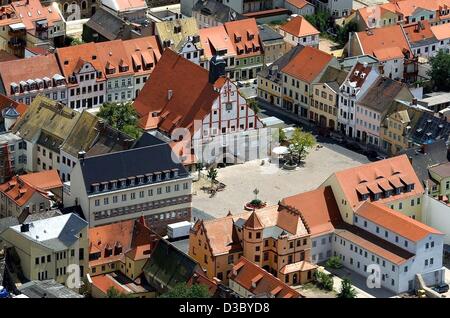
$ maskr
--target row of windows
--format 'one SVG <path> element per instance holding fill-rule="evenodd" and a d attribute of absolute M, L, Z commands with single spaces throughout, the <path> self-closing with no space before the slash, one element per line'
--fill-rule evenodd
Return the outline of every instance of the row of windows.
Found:
<path fill-rule="evenodd" d="M 146 191 L 143 190 L 138 192 L 138 197 L 140 198 L 144 198 L 145 196 L 145 192 L 147 192 L 147 196 L 149 196 L 149 197 L 154 195 L 154 193 L 153 189 L 149 189 Z M 164 188 L 160 187 L 159 186 L 156 190 L 156 194 L 158 195 L 162 194 Z M 118 203 L 118 197 L 119 196 L 116 195 L 112 196 L 112 202 L 113 204 Z M 103 197 L 103 205 L 108 205 L 110 201 L 109 197 L 105 197 L 104 199 Z M 172 190 L 172 186 L 169 185 L 165 187 L 165 193 L 170 193 Z M 123 202 L 127 201 L 128 195 L 126 194 L 122 194 L 121 197 L 121 202 Z M 173 187 L 173 188 L 175 192 L 180 191 L 180 185 L 176 183 Z M 132 192 L 134 193 L 130 193 L 130 199 L 132 200 L 136 199 L 136 192 Z M 100 206 L 100 199 L 96 199 L 95 202 L 95 206 Z M 183 188 L 184 190 L 188 189 L 188 183 L 183 183 Z"/>
<path fill-rule="evenodd" d="M 139 204 L 131 205 L 123 207 L 115 208 L 110 210 L 106 210 L 94 212 L 94 216 L 95 220 L 113 217 L 128 214 L 136 213 L 165 207 L 190 202 L 191 200 L 191 196 L 181 196 L 175 198 L 159 200 L 152 201 Z"/>
<path fill-rule="evenodd" d="M 90 108 L 97 105 L 102 104 L 103 104 L 104 100 L 104 96 L 102 95 L 98 95 L 100 96 L 96 96 L 79 100 L 74 101 L 70 101 L 70 107 L 73 109 L 85 108 L 86 107 Z"/>

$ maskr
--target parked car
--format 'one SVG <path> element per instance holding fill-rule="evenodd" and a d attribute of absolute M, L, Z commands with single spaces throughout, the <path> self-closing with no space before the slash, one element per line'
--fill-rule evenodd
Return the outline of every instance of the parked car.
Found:
<path fill-rule="evenodd" d="M 386 156 L 384 156 L 380 155 L 376 157 L 376 159 L 377 161 L 386 159 Z"/>
<path fill-rule="evenodd" d="M 379 155 L 378 154 L 375 150 L 365 150 L 364 152 L 363 150 L 363 155 L 367 156 L 367 158 L 372 159 L 377 159 L 375 158 Z"/>
<path fill-rule="evenodd" d="M 439 293 L 445 293 L 449 291 L 449 285 L 447 283 L 443 283 L 441 284 L 436 286 L 432 288 L 435 291 Z"/>
<path fill-rule="evenodd" d="M 244 86 L 241 82 L 237 82 L 237 86 L 240 88 Z"/>

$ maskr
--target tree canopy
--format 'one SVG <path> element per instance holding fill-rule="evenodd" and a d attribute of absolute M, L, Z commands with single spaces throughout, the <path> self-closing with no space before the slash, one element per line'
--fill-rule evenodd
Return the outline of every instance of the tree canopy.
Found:
<path fill-rule="evenodd" d="M 141 129 L 138 126 L 138 116 L 134 108 L 130 102 L 126 102 L 124 103 L 105 103 L 100 107 L 100 111 L 97 115 L 101 118 L 105 119 L 109 125 L 129 135 L 134 138 L 139 138 L 142 133 Z"/>
<path fill-rule="evenodd" d="M 316 143 L 316 139 L 311 133 L 303 131 L 301 128 L 296 128 L 293 133 L 292 137 L 290 140 L 289 150 L 290 152 L 290 163 L 298 163 L 304 159 L 308 153 L 309 148 L 313 147 Z"/>
<path fill-rule="evenodd" d="M 337 296 L 339 298 L 355 298 L 356 296 L 356 291 L 353 287 L 351 283 L 351 280 L 347 278 L 344 278 L 341 285 L 341 289 Z"/>
<path fill-rule="evenodd" d="M 210 297 L 207 286 L 197 284 L 190 286 L 189 286 L 185 283 L 181 283 L 179 284 L 178 284 L 171 290 L 166 293 L 161 295 L 160 298 L 210 298 Z"/>
<path fill-rule="evenodd" d="M 440 50 L 435 57 L 430 58 L 431 69 L 428 71 L 428 75 L 430 76 L 433 83 L 433 90 L 438 91 L 450 91 L 450 54 Z"/>

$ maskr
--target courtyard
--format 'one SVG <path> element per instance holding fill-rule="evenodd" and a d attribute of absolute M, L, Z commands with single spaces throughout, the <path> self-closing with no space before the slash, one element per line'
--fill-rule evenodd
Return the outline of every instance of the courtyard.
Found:
<path fill-rule="evenodd" d="M 225 216 L 230 211 L 234 214 L 241 213 L 245 204 L 255 198 L 254 189 L 259 189 L 258 198 L 270 205 L 277 204 L 279 200 L 285 197 L 315 189 L 323 183 L 332 173 L 368 162 L 363 156 L 348 156 L 334 145 L 321 144 L 325 147 L 312 149 L 306 158 L 303 166 L 291 171 L 280 169 L 277 165 L 264 160 L 264 165 L 261 160 L 256 160 L 223 168 L 219 168 L 217 180 L 225 184 L 225 189 L 212 196 L 200 188 L 210 185 L 210 181 L 203 178 L 194 183 L 193 200 L 193 218 L 216 218 Z"/>

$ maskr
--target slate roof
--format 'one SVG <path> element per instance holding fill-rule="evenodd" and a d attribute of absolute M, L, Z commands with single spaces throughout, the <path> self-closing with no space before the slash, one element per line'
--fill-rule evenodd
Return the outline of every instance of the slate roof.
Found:
<path fill-rule="evenodd" d="M 196 272 L 201 272 L 201 269 L 197 262 L 187 255 L 176 248 L 166 240 L 161 239 L 155 248 L 150 258 L 143 267 L 143 271 L 148 283 L 159 291 L 164 291 L 172 289 L 177 284 L 187 282 L 191 279 Z"/>
<path fill-rule="evenodd" d="M 450 133 L 450 123 L 443 119 L 436 117 L 431 113 L 423 113 L 417 122 L 408 135 L 408 138 L 412 140 L 415 143 L 420 145 L 432 143 L 436 140 L 442 139 L 446 142 L 448 141 Z"/>
<path fill-rule="evenodd" d="M 53 250 L 62 250 L 66 249 L 75 243 L 78 239 L 77 234 L 84 228 L 88 226 L 88 223 L 75 214 L 67 214 L 32 222 L 29 226 L 29 231 L 25 232 L 21 232 L 21 226 L 19 225 L 9 228 L 28 239 L 37 242 L 46 247 Z"/>
<path fill-rule="evenodd" d="M 22 285 L 18 288 L 21 293 L 31 298 L 84 298 L 84 297 L 52 279 L 52 280 L 39 281 L 37 280 L 28 282 Z"/>
<path fill-rule="evenodd" d="M 327 68 L 320 79 L 319 79 L 318 83 L 325 83 L 329 86 L 336 92 L 338 92 L 340 87 L 345 80 L 348 74 L 348 73 L 340 69 L 330 66 L 327 67 Z"/>
<path fill-rule="evenodd" d="M 226 22 L 245 19 L 247 18 L 244 15 L 240 14 L 230 7 L 219 2 L 214 0 L 198 0 L 194 5 L 191 11 L 200 11 L 202 15 L 213 16 L 214 20 L 222 24 Z"/>
<path fill-rule="evenodd" d="M 444 140 L 438 140 L 433 143 L 424 145 L 420 147 L 411 148 L 403 152 L 403 153 L 407 155 L 419 180 L 423 183 L 430 178 L 429 176 L 428 167 L 438 164 L 445 163 L 449 162 L 446 144 Z"/>
<path fill-rule="evenodd" d="M 85 158 L 80 164 L 87 193 L 91 193 L 91 185 L 97 183 L 107 182 L 124 178 L 139 176 L 157 172 L 162 172 L 166 170 L 177 169 L 179 177 L 187 177 L 189 174 L 181 163 L 174 162 L 172 158 L 172 149 L 167 143 L 160 144 L 99 155 Z"/>
<path fill-rule="evenodd" d="M 147 132 L 148 133 L 143 133 L 139 139 L 137 140 L 136 141 L 132 148 L 140 148 L 144 147 L 157 145 L 164 144 L 165 142 L 153 135 Z"/>
<path fill-rule="evenodd" d="M 271 41 L 276 41 L 283 40 L 283 36 L 271 27 L 267 25 L 259 25 L 258 27 L 261 40 L 263 43 Z"/>
<path fill-rule="evenodd" d="M 384 113 L 397 97 L 402 89 L 407 89 L 407 86 L 401 82 L 395 81 L 386 77 L 379 77 L 367 91 L 358 103 L 363 106 L 367 107 L 380 113 Z"/>
<path fill-rule="evenodd" d="M 122 33 L 122 28 L 125 23 L 125 21 L 118 17 L 108 12 L 100 7 L 96 10 L 95 14 L 91 16 L 89 20 L 87 21 L 86 26 L 97 32 L 109 40 L 114 40 L 120 37 L 121 31 Z"/>

